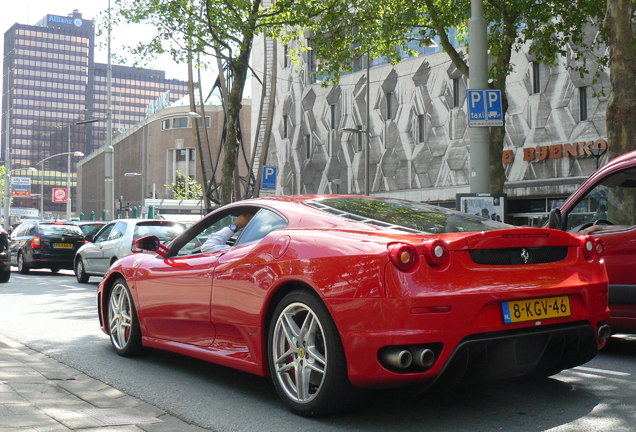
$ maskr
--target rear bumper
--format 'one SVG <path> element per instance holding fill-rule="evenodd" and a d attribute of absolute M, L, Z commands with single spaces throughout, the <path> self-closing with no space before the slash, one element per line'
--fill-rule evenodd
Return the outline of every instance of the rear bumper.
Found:
<path fill-rule="evenodd" d="M 31 268 L 49 268 L 53 266 L 65 269 L 73 269 L 74 254 L 66 254 L 62 255 L 58 253 L 45 253 L 40 252 L 36 253 L 33 253 L 29 260 L 25 263 Z"/>

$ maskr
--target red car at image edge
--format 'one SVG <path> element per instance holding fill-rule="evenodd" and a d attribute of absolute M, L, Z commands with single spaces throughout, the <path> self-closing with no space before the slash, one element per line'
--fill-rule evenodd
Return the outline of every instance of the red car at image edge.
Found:
<path fill-rule="evenodd" d="M 139 253 L 117 260 L 98 286 L 98 309 L 101 326 L 118 354 L 131 357 L 151 348 L 172 351 L 271 378 L 280 397 L 293 412 L 311 417 L 343 410 L 355 404 L 362 389 L 405 386 L 449 388 L 465 380 L 490 380 L 526 376 L 549 376 L 593 359 L 608 337 L 608 283 L 603 260 L 603 243 L 593 238 L 550 229 L 519 227 L 421 203 L 387 198 L 331 195 L 275 197 L 240 201 L 217 209 L 165 246 L 152 236 L 137 240 L 137 247 L 157 254 Z M 237 216 L 247 213 L 254 215 L 246 226 L 235 231 L 222 250 L 202 254 L 200 248 L 211 233 L 229 226 Z"/>

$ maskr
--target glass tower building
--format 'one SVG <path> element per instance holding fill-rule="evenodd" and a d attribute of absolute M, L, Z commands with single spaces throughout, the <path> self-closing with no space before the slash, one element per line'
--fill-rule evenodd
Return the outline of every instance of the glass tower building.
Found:
<path fill-rule="evenodd" d="M 65 213 L 65 204 L 53 202 L 53 188 L 66 188 L 68 166 L 67 156 L 59 153 L 80 152 L 88 155 L 106 142 L 107 92 L 107 64 L 94 63 L 95 43 L 94 21 L 83 19 L 81 13 L 75 10 L 67 16 L 47 15 L 35 25 L 14 24 L 4 35 L 2 114 L 2 150 L 0 158 L 12 171 L 13 177 L 31 177 L 31 192 L 15 196 L 12 207 L 38 209 L 42 206 L 45 213 Z M 146 118 L 146 106 L 169 91 L 170 102 L 180 99 L 187 94 L 187 82 L 166 79 L 164 71 L 142 69 L 113 65 L 111 86 L 113 137 Z M 77 158 L 73 156 L 71 166 L 71 203 L 75 204 L 75 165 Z M 93 119 L 99 120 L 92 123 L 80 123 Z M 26 168 L 37 168 L 36 173 Z"/>

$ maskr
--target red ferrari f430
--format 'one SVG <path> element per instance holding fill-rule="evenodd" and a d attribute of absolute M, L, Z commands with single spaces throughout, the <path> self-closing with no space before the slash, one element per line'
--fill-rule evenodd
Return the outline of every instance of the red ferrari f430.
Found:
<path fill-rule="evenodd" d="M 608 282 L 602 256 L 603 243 L 593 238 L 552 229 L 515 227 L 472 215 L 416 202 L 385 198 L 357 196 L 290 196 L 240 201 L 215 210 L 165 246 L 154 236 L 137 240 L 138 247 L 155 254 L 137 253 L 116 261 L 97 288 L 100 323 L 118 354 L 129 357 L 150 348 L 172 351 L 263 376 L 270 375 L 283 402 L 300 415 L 318 415 L 342 410 L 359 389 L 404 386 L 449 386 L 472 379 L 499 379 L 533 375 L 545 377 L 590 361 L 604 345 L 608 335 Z M 201 248 L 214 232 L 217 246 Z"/>

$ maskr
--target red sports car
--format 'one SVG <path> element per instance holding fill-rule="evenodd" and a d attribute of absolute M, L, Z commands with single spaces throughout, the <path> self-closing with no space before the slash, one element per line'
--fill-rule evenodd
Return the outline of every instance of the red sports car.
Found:
<path fill-rule="evenodd" d="M 217 209 L 164 247 L 153 237 L 138 239 L 138 246 L 158 254 L 133 254 L 115 262 L 98 287 L 99 320 L 118 354 L 130 357 L 152 347 L 164 349 L 264 376 L 271 375 L 277 392 L 292 410 L 302 415 L 318 415 L 344 409 L 357 389 L 396 386 L 449 386 L 468 379 L 496 379 L 532 375 L 547 376 L 591 360 L 608 338 L 607 277 L 602 257 L 602 241 L 552 229 L 514 227 L 475 216 L 416 202 L 364 196 L 290 196 L 242 201 Z M 212 233 L 226 236 L 222 244 L 206 254 L 199 250 Z M 237 223 L 247 215 L 252 219 L 243 227 Z"/>

